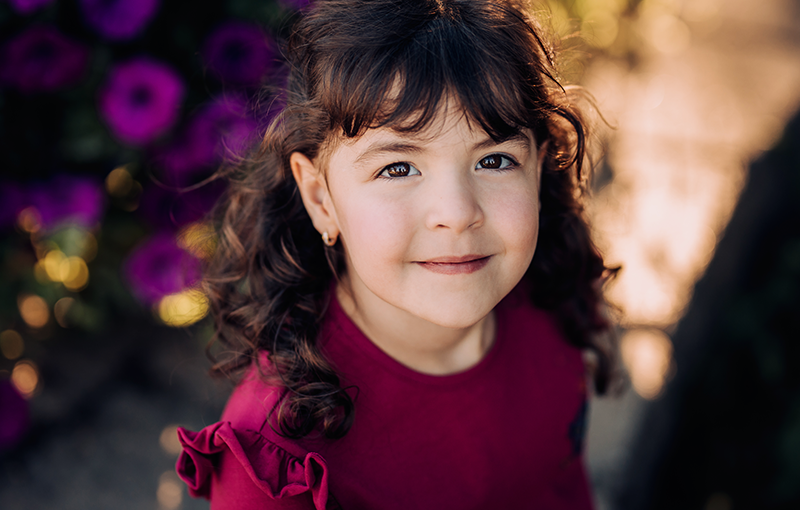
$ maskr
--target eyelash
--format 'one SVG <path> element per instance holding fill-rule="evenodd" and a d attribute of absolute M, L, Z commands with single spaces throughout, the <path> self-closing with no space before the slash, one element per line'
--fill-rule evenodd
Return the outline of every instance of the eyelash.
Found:
<path fill-rule="evenodd" d="M 505 154 L 499 153 L 493 153 L 481 158 L 476 166 L 476 169 L 484 169 L 498 171 L 506 171 L 515 168 L 519 166 L 518 162 L 513 158 Z M 420 174 L 419 170 L 408 162 L 395 162 L 382 168 L 378 175 L 379 178 L 390 179 L 398 179 L 412 176 Z M 501 166 L 497 168 L 485 167 L 481 166 L 481 163 L 487 159 L 493 157 L 499 157 L 502 165 L 504 160 L 508 162 L 505 166 Z M 386 175 L 387 172 L 394 167 L 399 167 L 402 166 L 408 169 L 406 174 L 394 176 Z M 410 173 L 415 170 L 418 173 Z"/>

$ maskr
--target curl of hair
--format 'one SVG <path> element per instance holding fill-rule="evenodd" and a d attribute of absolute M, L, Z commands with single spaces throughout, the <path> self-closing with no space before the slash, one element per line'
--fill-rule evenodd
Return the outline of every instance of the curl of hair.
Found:
<path fill-rule="evenodd" d="M 261 350 L 267 353 L 271 369 L 263 375 L 285 389 L 274 415 L 281 434 L 296 439 L 317 430 L 330 439 L 345 435 L 353 422 L 353 401 L 316 343 L 333 284 L 345 270 L 341 242 L 330 248 L 323 245 L 303 205 L 289 167 L 289 158 L 295 151 L 324 161 L 326 142 L 360 136 L 366 129 L 385 126 L 401 132 L 417 132 L 426 128 L 451 100 L 496 142 L 530 129 L 540 150 L 546 150 L 542 173 L 539 244 L 526 276 L 534 305 L 553 311 L 568 342 L 596 353 L 595 389 L 602 394 L 610 377 L 610 355 L 596 338 L 611 327 L 603 314 L 602 282 L 610 273 L 591 240 L 580 202 L 586 135 L 580 114 L 556 79 L 552 49 L 540 35 L 541 29 L 514 1 L 452 0 L 328 0 L 317 2 L 295 26 L 285 48 L 289 71 L 285 94 L 286 106 L 269 128 L 257 153 L 226 173 L 230 186 L 213 213 L 220 242 L 203 280 L 216 326 L 213 374 L 235 376 L 252 364 Z"/>

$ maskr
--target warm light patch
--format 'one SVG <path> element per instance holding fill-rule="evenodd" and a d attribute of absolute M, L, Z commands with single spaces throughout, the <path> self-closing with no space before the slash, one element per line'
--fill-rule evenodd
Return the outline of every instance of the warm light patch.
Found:
<path fill-rule="evenodd" d="M 216 247 L 217 241 L 216 235 L 212 226 L 206 222 L 193 223 L 187 226 L 180 231 L 177 237 L 177 241 L 180 246 L 194 255 L 199 258 L 207 260 L 211 258 Z"/>
<path fill-rule="evenodd" d="M 162 298 L 157 307 L 157 312 L 159 317 L 166 325 L 176 327 L 183 327 L 196 323 L 207 315 L 209 306 L 207 297 L 201 292 L 195 289 L 188 289 L 179 293 L 168 295 Z"/>
<path fill-rule="evenodd" d="M 126 197 L 133 187 L 134 180 L 125 166 L 121 166 L 111 171 L 106 178 L 105 183 L 107 192 L 112 196 L 120 198 Z"/>
<path fill-rule="evenodd" d="M 26 324 L 33 328 L 40 328 L 47 324 L 49 317 L 49 309 L 47 304 L 44 299 L 37 295 L 20 295 L 18 299 L 18 306 L 20 314 Z"/>
<path fill-rule="evenodd" d="M 67 257 L 64 253 L 59 250 L 53 250 L 48 252 L 40 262 L 45 274 L 51 281 L 63 283 L 66 288 L 73 291 L 78 291 L 84 289 L 88 283 L 89 277 L 88 266 L 83 258 L 76 256 Z"/>
<path fill-rule="evenodd" d="M 30 233 L 38 232 L 41 228 L 41 217 L 37 209 L 33 207 L 28 207 L 20 212 L 17 218 L 18 224 L 23 231 Z"/>
<path fill-rule="evenodd" d="M 173 510 L 179 508 L 182 502 L 183 495 L 182 482 L 173 471 L 167 471 L 161 475 L 156 495 L 159 505 L 162 509 L 169 510 Z"/>
<path fill-rule="evenodd" d="M 11 375 L 11 381 L 23 397 L 28 398 L 32 397 L 36 391 L 39 385 L 39 371 L 35 364 L 29 360 L 23 360 L 16 363 Z"/>
<path fill-rule="evenodd" d="M 176 456 L 180 454 L 182 450 L 182 446 L 178 438 L 177 431 L 178 425 L 169 425 L 163 429 L 160 435 L 159 442 L 163 450 L 170 455 Z"/>
<path fill-rule="evenodd" d="M 655 399 L 661 392 L 669 374 L 672 361 L 672 344 L 668 336 L 659 330 L 640 329 L 626 332 L 621 341 L 621 350 L 623 362 L 628 371 L 634 390 L 642 397 L 648 399 Z"/>
<path fill-rule="evenodd" d="M 67 315 L 70 309 L 73 305 L 75 301 L 72 297 L 65 297 L 58 300 L 55 304 L 53 313 L 57 323 L 62 327 L 66 328 L 71 326 L 70 325 L 67 319 Z"/>
<path fill-rule="evenodd" d="M 22 336 L 17 331 L 9 329 L 0 333 L 0 352 L 2 352 L 3 356 L 10 360 L 13 360 L 21 357 L 24 352 L 24 342 Z"/>

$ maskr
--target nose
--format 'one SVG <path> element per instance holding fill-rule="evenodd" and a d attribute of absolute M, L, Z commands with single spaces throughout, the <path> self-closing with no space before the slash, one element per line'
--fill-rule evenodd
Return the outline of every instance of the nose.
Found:
<path fill-rule="evenodd" d="M 456 233 L 460 233 L 471 228 L 476 228 L 483 224 L 484 218 L 484 212 L 481 207 L 476 184 L 468 177 L 459 172 L 445 172 L 436 183 L 432 182 L 429 206 L 426 222 L 428 228 L 433 230 L 438 229 L 449 229 Z"/>

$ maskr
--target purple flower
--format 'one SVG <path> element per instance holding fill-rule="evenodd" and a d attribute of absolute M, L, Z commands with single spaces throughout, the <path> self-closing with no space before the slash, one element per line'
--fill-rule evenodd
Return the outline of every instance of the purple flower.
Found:
<path fill-rule="evenodd" d="M 135 296 L 147 305 L 156 303 L 165 295 L 176 293 L 194 285 L 200 280 L 200 260 L 185 250 L 178 246 L 174 235 L 167 233 L 161 233 L 152 237 L 134 249 L 125 263 L 124 271 L 128 282 Z"/>
<path fill-rule="evenodd" d="M 81 6 L 86 23 L 101 35 L 110 40 L 129 40 L 139 34 L 155 15 L 159 5 L 159 0 L 80 0 Z"/>
<path fill-rule="evenodd" d="M 55 0 L 8 0 L 8 2 L 14 10 L 20 14 L 26 15 L 31 13 L 38 9 L 47 5 L 53 2 Z"/>
<path fill-rule="evenodd" d="M 152 224 L 161 229 L 176 229 L 204 218 L 217 201 L 224 191 L 225 187 L 223 181 L 215 180 L 210 183 L 188 191 L 169 190 L 161 187 L 151 186 L 143 191 L 138 212 Z"/>
<path fill-rule="evenodd" d="M 0 81 L 27 93 L 50 92 L 77 83 L 83 75 L 88 60 L 89 52 L 86 47 L 66 37 L 54 28 L 46 26 L 35 26 L 9 40 L 3 49 L 0 61 Z"/>
<path fill-rule="evenodd" d="M 222 81 L 233 84 L 247 86 L 258 85 L 265 74 L 271 66 L 276 56 L 275 46 L 262 30 L 255 24 L 237 21 L 229 21 L 216 29 L 209 35 L 204 44 L 202 55 L 205 62 L 211 71 L 218 75 Z"/>
<path fill-rule="evenodd" d="M 24 436 L 28 428 L 30 419 L 28 403 L 19 393 L 9 380 L 4 378 L 0 380 L 0 451 L 7 450 L 11 448 L 19 442 Z"/>
<path fill-rule="evenodd" d="M 102 184 L 90 178 L 64 175 L 58 175 L 48 182 L 31 185 L 27 195 L 27 205 L 35 208 L 39 214 L 43 229 L 49 230 L 64 224 L 74 224 L 89 228 L 94 227 L 101 219 L 104 208 L 104 194 Z"/>
<path fill-rule="evenodd" d="M 184 86 L 178 74 L 171 68 L 164 64 L 145 57 L 141 57 L 117 65 L 112 69 L 106 82 L 99 91 L 99 111 L 117 138 L 126 143 L 133 145 L 143 145 L 152 141 L 169 130 L 177 119 L 181 102 L 184 94 Z"/>
<path fill-rule="evenodd" d="M 168 183 L 176 185 L 187 185 L 191 175 L 215 165 L 224 159 L 242 156 L 257 137 L 257 124 L 247 113 L 247 105 L 245 100 L 238 96 L 219 97 L 205 105 L 192 119 L 188 128 L 173 144 L 156 157 L 159 164 L 166 170 Z"/>

